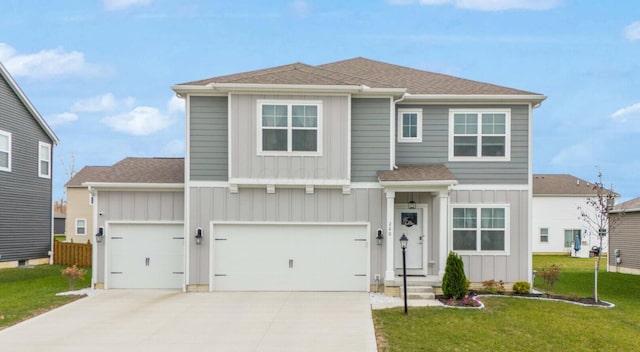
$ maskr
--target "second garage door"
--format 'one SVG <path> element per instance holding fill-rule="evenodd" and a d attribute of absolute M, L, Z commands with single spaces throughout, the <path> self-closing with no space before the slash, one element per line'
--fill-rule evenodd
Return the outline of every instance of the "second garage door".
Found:
<path fill-rule="evenodd" d="M 244 291 L 248 290 L 283 291 L 369 291 L 369 255 L 368 226 L 364 224 L 347 225 L 341 224 L 312 225 L 288 224 L 214 224 L 213 231 L 211 273 L 212 290 L 233 290 Z"/>

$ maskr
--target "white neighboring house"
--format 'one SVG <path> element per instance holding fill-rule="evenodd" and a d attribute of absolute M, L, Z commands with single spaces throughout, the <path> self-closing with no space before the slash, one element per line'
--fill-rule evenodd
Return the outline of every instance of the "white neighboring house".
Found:
<path fill-rule="evenodd" d="M 586 224 L 580 217 L 579 207 L 586 207 L 588 198 L 595 196 L 592 183 L 567 174 L 533 174 L 533 181 L 532 220 L 533 254 L 566 254 L 579 257 L 589 257 L 589 253 L 594 246 L 599 246 L 599 240 L 597 235 L 588 229 Z M 576 251 L 575 243 L 576 237 L 579 239 L 580 249 Z M 607 252 L 606 240 L 603 242 L 603 251 Z"/>

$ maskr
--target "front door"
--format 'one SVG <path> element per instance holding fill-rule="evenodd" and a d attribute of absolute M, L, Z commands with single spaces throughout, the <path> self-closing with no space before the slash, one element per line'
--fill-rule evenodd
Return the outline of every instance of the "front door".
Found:
<path fill-rule="evenodd" d="M 425 262 L 426 262 L 426 222 L 424 216 L 425 208 L 416 207 L 416 209 L 400 208 L 395 209 L 395 235 L 394 239 L 395 253 L 395 267 L 398 274 L 402 274 L 402 250 L 399 240 L 403 234 L 408 238 L 406 253 L 406 259 L 407 275 L 418 275 L 422 276 L 427 274 Z"/>

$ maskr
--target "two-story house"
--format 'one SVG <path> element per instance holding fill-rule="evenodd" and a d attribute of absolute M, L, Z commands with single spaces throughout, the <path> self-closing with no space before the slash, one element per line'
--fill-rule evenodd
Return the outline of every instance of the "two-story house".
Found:
<path fill-rule="evenodd" d="M 12 267 L 20 265 L 49 263 L 53 238 L 52 170 L 53 146 L 60 141 L 11 76 L 4 66 L 0 63 L 0 267 Z"/>
<path fill-rule="evenodd" d="M 406 265 L 412 279 L 439 284 L 449 250 L 463 256 L 467 276 L 474 282 L 493 279 L 510 283 L 520 280 L 531 281 L 531 130 L 533 110 L 545 99 L 543 95 L 360 58 L 313 66 L 299 63 L 174 85 L 173 89 L 186 103 L 186 150 L 184 186 L 184 266 L 173 273 L 183 273 L 185 290 L 308 290 L 369 291 L 372 286 L 399 287 L 402 261 L 399 237 L 407 236 Z M 98 226 L 103 228 L 105 240 L 98 248 L 98 257 L 109 258 L 110 242 L 114 244 L 123 237 L 113 230 L 108 214 L 118 206 L 102 200 L 100 185 L 93 185 L 98 195 Z M 123 273 L 106 265 L 97 270 L 106 287 Z M 129 223 L 148 224 L 150 220 L 142 213 Z"/>

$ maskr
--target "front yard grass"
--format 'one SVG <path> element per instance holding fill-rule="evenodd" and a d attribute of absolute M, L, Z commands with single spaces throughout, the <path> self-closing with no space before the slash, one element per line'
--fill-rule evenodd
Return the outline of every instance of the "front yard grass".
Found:
<path fill-rule="evenodd" d="M 0 330 L 9 326 L 75 300 L 80 296 L 55 296 L 56 293 L 68 291 L 69 287 L 67 280 L 60 272 L 66 266 L 52 265 L 42 265 L 31 268 L 12 268 L 0 270 Z M 83 280 L 76 281 L 75 289 L 90 287 L 91 275 L 90 268 L 88 268 Z"/>
<path fill-rule="evenodd" d="M 478 310 L 444 308 L 409 308 L 409 315 L 405 316 L 402 308 L 372 311 L 381 351 L 521 351 L 525 350 L 546 351 L 568 351 L 601 350 L 638 351 L 638 335 L 640 331 L 640 299 L 637 294 L 640 289 L 640 276 L 605 272 L 604 258 L 599 276 L 599 299 L 617 304 L 615 308 L 583 307 L 568 303 L 503 297 L 486 297 L 481 299 L 486 309 Z M 584 297 L 593 296 L 593 281 L 594 259 L 581 259 L 564 256 L 534 256 L 534 270 L 554 264 L 561 266 L 561 275 L 554 289 L 555 294 Z M 541 287 L 541 281 L 536 277 L 536 288 Z"/>

